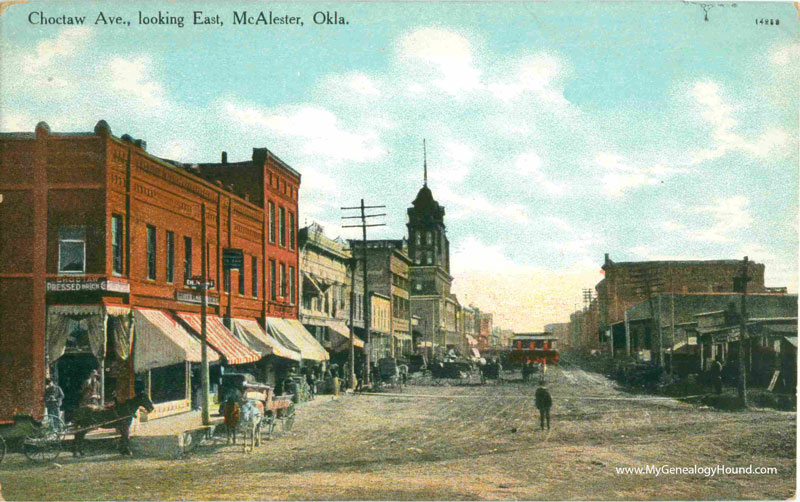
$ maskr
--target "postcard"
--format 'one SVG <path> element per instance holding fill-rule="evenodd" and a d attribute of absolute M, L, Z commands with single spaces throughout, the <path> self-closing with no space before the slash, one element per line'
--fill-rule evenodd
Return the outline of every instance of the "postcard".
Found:
<path fill-rule="evenodd" d="M 770 500 L 794 498 L 797 492 L 797 343 L 800 8 L 789 2 L 468 2 L 460 1 L 314 2 L 153 1 L 111 2 L 15 0 L 0 2 L 0 500 Z"/>

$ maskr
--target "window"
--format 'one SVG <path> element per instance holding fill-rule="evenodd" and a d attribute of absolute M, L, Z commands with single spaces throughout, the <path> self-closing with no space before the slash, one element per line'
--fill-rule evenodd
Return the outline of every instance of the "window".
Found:
<path fill-rule="evenodd" d="M 295 292 L 296 288 L 295 277 L 295 267 L 289 267 L 289 300 L 290 304 L 294 305 L 295 301 Z"/>
<path fill-rule="evenodd" d="M 192 277 L 192 239 L 189 237 L 184 237 L 184 283 Z"/>
<path fill-rule="evenodd" d="M 415 242 L 417 246 L 421 245 L 421 241 L 420 232 L 415 232 Z"/>
<path fill-rule="evenodd" d="M 174 277 L 174 233 L 171 231 L 166 231 L 166 281 L 169 283 L 173 283 Z"/>
<path fill-rule="evenodd" d="M 252 296 L 257 298 L 258 294 L 258 260 L 255 256 L 251 258 L 251 280 Z"/>
<path fill-rule="evenodd" d="M 147 235 L 146 249 L 147 255 L 147 279 L 154 280 L 156 279 L 156 231 L 155 226 L 147 225 L 146 229 Z"/>
<path fill-rule="evenodd" d="M 427 245 L 431 245 L 432 243 L 432 234 L 429 230 L 427 233 L 426 231 L 426 243 Z"/>
<path fill-rule="evenodd" d="M 279 207 L 279 242 L 281 246 L 286 246 L 286 225 L 285 210 L 283 207 Z"/>
<path fill-rule="evenodd" d="M 426 263 L 430 265 L 431 264 L 433 263 L 433 256 L 431 251 L 427 251 L 426 256 Z"/>
<path fill-rule="evenodd" d="M 290 224 L 289 231 L 289 245 L 290 249 L 295 249 L 295 217 L 293 212 L 289 212 L 289 226 Z"/>
<path fill-rule="evenodd" d="M 282 298 L 287 298 L 287 292 L 286 269 L 286 265 L 282 263 L 280 266 L 280 294 Z"/>
<path fill-rule="evenodd" d="M 85 227 L 63 227 L 59 229 L 59 273 L 84 273 L 86 263 L 86 246 Z"/>
<path fill-rule="evenodd" d="M 271 300 L 275 301 L 277 297 L 276 276 L 276 264 L 274 260 L 270 260 L 270 296 Z"/>
<path fill-rule="evenodd" d="M 269 243 L 275 243 L 275 208 L 274 203 L 270 201 L 268 205 L 269 218 L 268 222 L 269 226 Z"/>
<path fill-rule="evenodd" d="M 113 274 L 123 274 L 123 220 L 121 215 L 112 215 L 111 225 L 112 245 L 112 270 Z"/>
<path fill-rule="evenodd" d="M 238 294 L 244 296 L 245 292 L 245 264 L 243 260 L 241 269 L 238 272 Z"/>

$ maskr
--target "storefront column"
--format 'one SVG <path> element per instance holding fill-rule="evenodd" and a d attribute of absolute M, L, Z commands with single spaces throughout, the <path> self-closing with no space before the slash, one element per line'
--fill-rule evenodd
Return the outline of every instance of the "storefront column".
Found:
<path fill-rule="evenodd" d="M 145 381 L 146 391 L 147 395 L 152 399 L 151 388 L 151 370 L 147 370 L 146 375 L 146 383 Z"/>

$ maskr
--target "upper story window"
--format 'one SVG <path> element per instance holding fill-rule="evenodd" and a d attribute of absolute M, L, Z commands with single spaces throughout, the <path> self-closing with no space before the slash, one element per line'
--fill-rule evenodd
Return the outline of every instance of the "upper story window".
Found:
<path fill-rule="evenodd" d="M 418 231 L 416 232 L 415 233 L 415 243 L 417 246 L 421 245 L 421 239 L 420 232 Z"/>
<path fill-rule="evenodd" d="M 289 269 L 289 300 L 290 304 L 294 305 L 295 301 L 296 285 L 295 272 L 295 268 L 290 266 Z"/>
<path fill-rule="evenodd" d="M 286 225 L 285 210 L 283 207 L 279 207 L 279 242 L 281 246 L 286 246 Z"/>
<path fill-rule="evenodd" d="M 268 210 L 269 240 L 270 243 L 275 243 L 275 207 L 274 203 L 270 201 L 268 204 Z"/>
<path fill-rule="evenodd" d="M 245 294 L 245 265 L 243 260 L 242 268 L 238 272 L 238 294 L 244 296 Z"/>
<path fill-rule="evenodd" d="M 276 272 L 276 263 L 274 260 L 270 260 L 270 297 L 274 302 L 277 298 Z"/>
<path fill-rule="evenodd" d="M 254 255 L 251 259 L 251 280 L 252 296 L 257 298 L 258 294 L 258 259 Z"/>
<path fill-rule="evenodd" d="M 147 225 L 146 229 L 147 237 L 146 247 L 147 259 L 147 279 L 154 280 L 156 279 L 156 228 L 151 225 Z"/>
<path fill-rule="evenodd" d="M 291 250 L 295 249 L 295 216 L 293 212 L 289 212 L 289 246 Z"/>
<path fill-rule="evenodd" d="M 286 298 L 288 295 L 287 289 L 286 274 L 286 265 L 282 263 L 280 265 L 280 276 L 279 280 L 280 284 L 280 293 L 282 298 Z"/>
<path fill-rule="evenodd" d="M 112 247 L 112 273 L 120 275 L 123 274 L 123 220 L 121 215 L 112 215 L 111 223 Z"/>
<path fill-rule="evenodd" d="M 174 279 L 174 233 L 171 231 L 166 231 L 166 281 L 169 283 L 173 283 Z"/>
<path fill-rule="evenodd" d="M 189 237 L 184 237 L 184 282 L 192 277 L 192 239 Z"/>
<path fill-rule="evenodd" d="M 433 232 L 430 231 L 426 232 L 426 243 L 427 245 L 431 245 L 432 243 L 432 233 Z"/>
<path fill-rule="evenodd" d="M 85 273 L 86 263 L 86 232 L 85 227 L 81 226 L 59 227 L 59 273 L 67 273 L 78 274 Z"/>

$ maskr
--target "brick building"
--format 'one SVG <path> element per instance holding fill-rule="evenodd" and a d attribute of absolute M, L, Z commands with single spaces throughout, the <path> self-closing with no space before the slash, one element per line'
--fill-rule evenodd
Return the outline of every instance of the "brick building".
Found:
<path fill-rule="evenodd" d="M 187 280 L 202 273 L 215 284 L 207 294 L 209 358 L 226 367 L 236 365 L 269 377 L 298 361 L 324 361 L 327 355 L 297 322 L 298 257 L 296 228 L 300 175 L 265 148 L 254 149 L 251 161 L 229 164 L 223 153 L 221 164 L 183 165 L 148 154 L 145 141 L 113 136 L 107 123 L 101 120 L 89 133 L 52 133 L 46 123 L 38 124 L 34 133 L 0 133 L 0 304 L 0 362 L 4 375 L 0 382 L 0 421 L 9 420 L 17 410 L 40 417 L 44 411 L 43 380 L 49 374 L 67 393 L 65 405 L 75 407 L 81 383 L 92 369 L 100 369 L 107 400 L 115 390 L 118 400 L 131 396 L 135 377 L 145 383 L 157 405 L 156 414 L 187 410 L 197 378 L 200 295 L 187 285 Z M 226 250 L 240 262 L 222 266 Z"/>
<path fill-rule="evenodd" d="M 646 296 L 646 290 L 649 286 L 651 293 L 729 293 L 733 291 L 734 276 L 741 275 L 742 261 L 734 260 L 613 262 L 607 253 L 602 268 L 605 278 L 596 285 L 599 304 L 599 329 L 605 334 L 610 326 L 623 320 L 625 310 L 642 301 Z M 751 279 L 748 285 L 748 293 L 764 292 L 764 265 L 749 261 L 748 268 L 748 275 Z"/>

